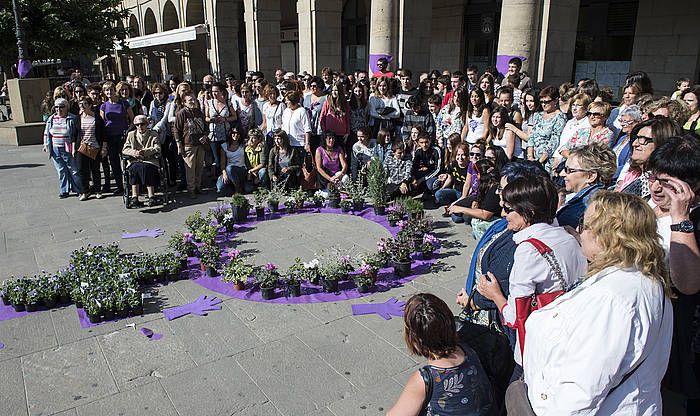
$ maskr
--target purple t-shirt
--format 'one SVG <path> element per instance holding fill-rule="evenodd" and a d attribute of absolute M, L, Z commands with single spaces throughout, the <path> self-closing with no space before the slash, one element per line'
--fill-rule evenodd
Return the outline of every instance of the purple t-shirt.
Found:
<path fill-rule="evenodd" d="M 467 174 L 471 174 L 470 183 L 471 188 L 469 196 L 477 196 L 480 181 L 479 180 L 478 173 L 473 162 L 469 162 L 467 169 Z"/>
<path fill-rule="evenodd" d="M 122 100 L 116 103 L 108 101 L 104 102 L 100 107 L 100 111 L 104 113 L 105 131 L 106 135 L 111 136 L 120 136 L 127 130 L 128 126 L 127 109 L 129 105 L 126 101 Z"/>

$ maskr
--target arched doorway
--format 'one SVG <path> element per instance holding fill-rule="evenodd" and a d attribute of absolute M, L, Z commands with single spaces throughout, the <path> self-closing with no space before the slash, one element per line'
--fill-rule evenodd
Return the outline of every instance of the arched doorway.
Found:
<path fill-rule="evenodd" d="M 173 49 L 175 49 L 179 46 L 175 44 L 163 45 L 161 50 L 166 53 L 167 67 L 167 75 L 176 77 L 182 80 L 183 68 L 181 57 L 174 54 Z M 163 7 L 163 22 L 162 27 L 164 32 L 165 31 L 176 29 L 180 27 L 179 18 L 175 7 L 172 1 L 168 0 Z"/>
<path fill-rule="evenodd" d="M 143 66 L 141 57 L 135 54 L 135 51 L 131 51 L 130 54 L 133 64 L 127 67 L 130 74 L 143 74 Z M 131 14 L 129 18 L 129 37 L 134 38 L 140 36 L 141 32 L 139 26 L 137 17 L 135 15 Z"/>
<path fill-rule="evenodd" d="M 341 42 L 342 52 L 342 68 L 348 73 L 361 69 L 366 70 L 368 67 L 368 60 L 369 16 L 367 0 L 346 0 L 343 8 L 341 28 L 342 28 Z"/>
<path fill-rule="evenodd" d="M 185 49 L 189 52 L 189 63 L 191 80 L 195 82 L 201 82 L 203 76 L 210 72 L 210 67 L 207 54 L 207 39 L 205 35 L 200 35 L 194 40 L 186 43 Z M 185 18 L 186 26 L 192 26 L 205 23 L 203 0 L 190 0 L 187 2 Z M 188 78 L 186 73 L 185 78 Z"/>
<path fill-rule="evenodd" d="M 143 75 L 150 81 L 157 81 L 161 79 L 160 59 L 152 53 L 154 49 L 152 48 L 145 48 L 141 51 L 145 54 L 144 64 L 147 64 L 148 70 Z M 147 8 L 144 15 L 144 35 L 150 35 L 158 32 L 157 23 L 155 15 L 151 8 Z"/>

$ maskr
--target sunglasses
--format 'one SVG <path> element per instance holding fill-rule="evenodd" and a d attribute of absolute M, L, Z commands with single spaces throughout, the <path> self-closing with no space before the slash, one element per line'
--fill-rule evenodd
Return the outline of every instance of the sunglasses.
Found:
<path fill-rule="evenodd" d="M 591 172 L 591 171 L 586 169 L 572 168 L 565 166 L 563 170 L 567 175 L 572 173 L 579 172 Z"/>
<path fill-rule="evenodd" d="M 310 87 L 313 88 L 317 88 L 318 86 L 318 84 L 311 84 Z"/>
<path fill-rule="evenodd" d="M 549 104 L 553 102 L 555 100 L 551 99 L 540 99 L 540 103 L 543 104 Z"/>
<path fill-rule="evenodd" d="M 511 206 L 504 204 L 502 208 L 505 213 L 508 214 L 515 211 Z"/>
<path fill-rule="evenodd" d="M 595 112 L 589 112 L 591 111 L 587 112 L 587 116 L 594 117 L 603 117 L 604 115 L 603 113 Z"/>
<path fill-rule="evenodd" d="M 500 195 L 503 191 L 504 188 L 503 187 L 499 185 L 496 189 L 495 192 L 496 195 Z"/>
<path fill-rule="evenodd" d="M 469 155 L 471 157 L 481 157 L 482 155 L 481 153 L 475 152 L 470 152 Z"/>
<path fill-rule="evenodd" d="M 166 94 L 162 91 L 157 91 L 153 93 L 156 95 L 162 95 Z"/>

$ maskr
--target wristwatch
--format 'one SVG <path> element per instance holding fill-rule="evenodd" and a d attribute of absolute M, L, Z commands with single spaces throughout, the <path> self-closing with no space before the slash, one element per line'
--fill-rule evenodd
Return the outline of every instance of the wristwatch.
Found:
<path fill-rule="evenodd" d="M 672 232 L 693 233 L 695 228 L 693 222 L 689 220 L 684 220 L 677 224 L 672 224 L 670 227 Z"/>

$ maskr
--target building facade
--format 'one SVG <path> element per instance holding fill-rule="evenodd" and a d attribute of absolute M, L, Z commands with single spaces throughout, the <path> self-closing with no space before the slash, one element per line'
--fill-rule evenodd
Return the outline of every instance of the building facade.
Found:
<path fill-rule="evenodd" d="M 650 74 L 659 92 L 669 92 L 679 76 L 698 80 L 700 73 L 700 11 L 695 0 L 445 0 L 124 0 L 121 5 L 131 12 L 127 21 L 118 23 L 129 28 L 128 50 L 116 50 L 113 58 L 102 61 L 102 72 L 113 72 L 120 76 L 137 72 L 158 81 L 169 78 L 200 80 L 207 72 L 219 77 L 228 72 L 240 77 L 246 70 L 260 70 L 270 78 L 276 68 L 283 68 L 289 71 L 319 73 L 323 67 L 352 71 L 369 67 L 373 58 L 384 55 L 392 56 L 391 68 L 408 67 L 416 74 L 433 69 L 464 70 L 467 65 L 475 65 L 481 69 L 496 64 L 502 71 L 511 56 L 525 58 L 524 68 L 535 82 L 560 83 L 586 77 L 593 78 L 617 92 L 628 71 L 643 70 Z"/>

